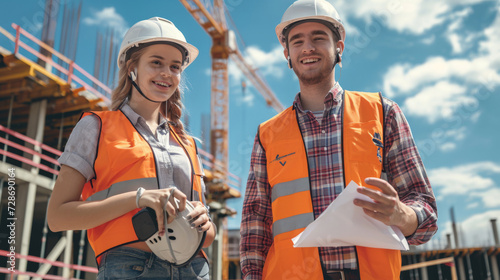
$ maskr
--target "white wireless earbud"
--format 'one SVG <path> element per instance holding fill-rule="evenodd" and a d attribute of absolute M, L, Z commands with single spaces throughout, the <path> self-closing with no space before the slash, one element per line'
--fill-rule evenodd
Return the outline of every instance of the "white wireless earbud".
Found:
<path fill-rule="evenodd" d="M 137 73 L 136 75 L 137 69 L 136 67 L 133 72 L 132 70 L 130 73 L 130 76 L 131 80 L 135 82 L 137 78 Z"/>
<path fill-rule="evenodd" d="M 339 53 L 340 53 L 340 48 L 336 48 L 336 52 Z"/>

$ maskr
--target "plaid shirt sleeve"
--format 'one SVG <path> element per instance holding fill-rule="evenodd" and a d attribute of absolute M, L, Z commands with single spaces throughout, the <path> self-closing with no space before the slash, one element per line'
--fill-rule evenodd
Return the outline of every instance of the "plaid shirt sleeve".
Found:
<path fill-rule="evenodd" d="M 250 169 L 246 189 L 242 212 L 242 221 L 240 229 L 241 238 L 240 243 L 240 259 L 243 279 L 248 280 L 262 279 L 262 272 L 267 254 L 271 246 L 273 241 L 271 229 L 272 221 L 270 187 L 267 176 L 266 161 L 266 156 L 257 134 L 252 152 Z"/>
<path fill-rule="evenodd" d="M 415 211 L 418 219 L 418 226 L 413 235 L 407 237 L 408 244 L 417 245 L 425 243 L 437 232 L 437 210 L 435 198 L 422 161 L 413 139 L 409 125 L 399 106 L 395 103 L 386 99 L 386 120 L 385 129 L 386 136 L 384 148 L 385 159 L 384 166 L 386 170 L 389 183 L 396 188 L 400 200 Z"/>

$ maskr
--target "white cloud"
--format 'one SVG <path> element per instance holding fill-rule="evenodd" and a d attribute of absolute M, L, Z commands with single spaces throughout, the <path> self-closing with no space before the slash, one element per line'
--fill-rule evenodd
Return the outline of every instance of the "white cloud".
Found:
<path fill-rule="evenodd" d="M 480 42 L 480 51 L 491 58 L 494 62 L 497 67 L 500 67 L 500 54 L 498 51 L 500 48 L 500 6 L 497 9 L 497 16 L 492 25 L 485 29 L 483 33 L 487 40 Z"/>
<path fill-rule="evenodd" d="M 444 152 L 448 152 L 456 149 L 456 144 L 451 142 L 447 142 L 439 146 L 439 149 Z"/>
<path fill-rule="evenodd" d="M 485 207 L 500 207 L 500 200 L 499 202 L 500 194 L 500 188 L 495 188 L 493 189 L 485 190 L 484 192 L 476 193 L 472 193 L 471 196 L 475 197 L 479 197 L 483 202 Z"/>
<path fill-rule="evenodd" d="M 472 209 L 477 208 L 481 205 L 479 202 L 476 202 L 468 204 L 466 208 L 468 209 Z"/>
<path fill-rule="evenodd" d="M 268 76 L 273 76 L 277 78 L 281 78 L 284 73 L 284 67 L 282 67 L 286 65 L 286 60 L 283 53 L 283 47 L 280 45 L 276 45 L 270 52 L 266 52 L 262 50 L 255 46 L 251 46 L 247 47 L 244 53 L 246 61 L 254 67 L 259 69 L 263 75 Z"/>
<path fill-rule="evenodd" d="M 454 112 L 461 106 L 477 102 L 477 100 L 467 94 L 466 89 L 458 84 L 452 84 L 445 80 L 434 85 L 424 88 L 415 96 L 407 98 L 404 102 L 404 108 L 407 113 L 411 115 L 426 118 L 430 123 L 434 123 L 437 119 L 449 119 L 454 116 Z"/>
<path fill-rule="evenodd" d="M 83 23 L 91 26 L 110 27 L 117 32 L 118 32 L 119 36 L 123 36 L 128 29 L 126 22 L 122 16 L 116 12 L 115 7 L 106 7 L 101 10 L 94 13 L 92 17 L 87 17 L 83 19 Z"/>
<path fill-rule="evenodd" d="M 228 63 L 228 70 L 229 80 L 230 85 L 237 85 L 241 84 L 241 82 L 244 76 L 243 72 L 239 69 L 237 65 L 230 59 Z"/>
<path fill-rule="evenodd" d="M 471 12 L 469 7 L 453 14 L 451 17 L 457 20 L 447 28 L 452 32 L 448 37 L 455 53 L 460 53 L 469 48 L 474 40 L 481 38 L 478 49 L 471 52 L 467 52 L 469 57 L 448 59 L 443 57 L 429 57 L 424 63 L 413 65 L 406 63 L 398 63 L 390 67 L 384 76 L 383 81 L 384 92 L 388 97 L 403 96 L 412 96 L 404 101 L 408 115 L 424 118 L 431 123 L 441 120 L 447 120 L 458 115 L 459 108 L 478 109 L 479 99 L 483 99 L 489 94 L 494 94 L 495 89 L 500 85 L 500 40 L 500 8 L 498 8 L 495 20 L 483 33 L 478 32 L 466 35 L 457 35 L 465 33 L 462 22 Z M 479 119 L 481 112 L 477 110 L 470 115 L 468 120 L 474 123 Z M 453 147 L 450 145 L 446 145 L 440 148 L 446 150 Z"/>
<path fill-rule="evenodd" d="M 421 42 L 426 45 L 430 45 L 434 43 L 435 39 L 435 35 L 433 35 L 429 37 L 425 37 L 424 40 L 423 38 Z"/>
<path fill-rule="evenodd" d="M 283 54 L 283 49 L 281 45 L 276 45 L 271 51 L 267 52 L 263 51 L 259 47 L 255 46 L 251 46 L 246 48 L 247 49 L 241 52 L 246 62 L 260 73 L 260 75 L 268 77 L 272 76 L 279 79 L 279 78 L 283 77 L 285 66 L 286 68 L 286 60 Z M 244 78 L 244 74 L 238 67 L 230 58 L 228 68 L 229 75 L 231 79 L 236 81 L 239 85 Z M 249 82 L 250 86 L 252 84 Z"/>
<path fill-rule="evenodd" d="M 463 45 L 478 38 L 486 38 L 479 42 L 479 48 L 477 52 L 473 52 L 466 58 L 461 58 L 447 59 L 443 57 L 431 57 L 421 64 L 413 65 L 406 63 L 399 63 L 390 67 L 384 77 L 384 92 L 389 96 L 399 96 L 419 93 L 417 91 L 426 86 L 443 81 L 447 81 L 450 85 L 454 81 L 461 81 L 461 86 L 465 86 L 468 90 L 483 87 L 492 92 L 500 83 L 500 52 L 497 51 L 500 49 L 500 8 L 498 8 L 496 18 L 490 26 L 484 30 L 483 34 L 470 34 L 463 38 L 457 35 L 450 35 L 454 51 L 459 52 L 463 50 Z M 470 13 L 469 8 L 455 14 L 455 17 L 461 20 Z M 452 26 L 451 25 L 450 30 L 463 33 L 462 23 Z M 462 38 L 463 43 L 459 44 L 460 38 Z"/>
<path fill-rule="evenodd" d="M 345 22 L 352 17 L 365 20 L 369 24 L 375 22 L 382 23 L 392 29 L 402 32 L 410 32 L 416 34 L 420 34 L 445 20 L 446 12 L 450 10 L 450 5 L 446 4 L 441 1 L 424 0 L 406 1 L 374 0 L 370 1 L 356 0 L 332 3 L 338 9 Z"/>
<path fill-rule="evenodd" d="M 445 130 L 444 136 L 446 137 L 455 139 L 460 140 L 464 140 L 466 136 L 467 132 L 467 131 L 466 127 L 459 127 L 461 128 L 454 129 L 450 129 L 446 131 Z"/>
<path fill-rule="evenodd" d="M 500 188 L 490 176 L 494 174 L 500 174 L 500 165 L 492 162 L 478 162 L 449 168 L 445 167 L 429 170 L 428 174 L 434 190 L 440 199 L 445 199 L 453 195 L 466 195 L 470 198 L 478 198 L 482 201 L 482 205 L 489 208 L 500 207 Z M 476 204 L 476 201 L 471 202 Z"/>
<path fill-rule="evenodd" d="M 467 7 L 459 11 L 455 12 L 450 15 L 450 20 L 452 21 L 448 28 L 448 31 L 458 31 L 463 28 L 463 23 L 464 19 L 468 17 L 473 11 L 472 7 Z"/>
<path fill-rule="evenodd" d="M 467 7 L 467 8 L 451 14 L 450 18 L 451 22 L 448 26 L 447 34 L 446 36 L 449 42 L 452 47 L 452 52 L 455 54 L 459 54 L 465 51 L 469 47 L 473 37 L 470 36 L 470 32 L 463 26 L 464 19 L 468 17 L 473 11 L 471 7 Z"/>
<path fill-rule="evenodd" d="M 462 53 L 463 51 L 463 42 L 461 37 L 456 33 L 449 33 L 449 35 L 447 35 L 448 40 L 452 48 L 452 52 L 455 54 Z"/>
<path fill-rule="evenodd" d="M 492 0 L 448 0 L 444 1 L 424 0 L 403 1 L 401 0 L 378 0 L 366 1 L 362 0 L 342 1 L 335 1 L 330 0 L 339 12 L 344 22 L 349 22 L 349 19 L 354 18 L 366 21 L 367 27 L 373 23 L 383 24 L 389 28 L 401 32 L 407 32 L 413 34 L 419 35 L 432 28 L 451 20 L 456 20 L 458 16 L 465 17 L 470 8 L 466 8 L 458 12 L 453 11 L 464 6 L 490 1 Z M 364 30 L 355 30 L 356 33 L 362 32 Z M 348 27 L 347 32 L 353 29 Z M 345 24 L 349 27 L 349 23 Z"/>
<path fill-rule="evenodd" d="M 247 88 L 243 95 L 241 99 L 238 100 L 238 103 L 243 105 L 252 107 L 254 104 L 255 95 L 250 92 L 249 91 Z"/>
<path fill-rule="evenodd" d="M 500 210 L 491 210 L 483 213 L 474 215 L 461 222 L 457 221 L 459 230 L 458 234 L 461 247 L 485 247 L 494 245 L 493 230 L 491 224 L 490 219 L 497 219 L 497 224 L 500 220 Z M 445 240 L 441 242 L 442 247 L 446 242 L 446 234 L 451 234 L 453 248 L 455 244 L 453 240 L 452 222 L 447 222 L 444 228 L 439 229 L 441 234 L 440 239 Z"/>
<path fill-rule="evenodd" d="M 489 87 L 494 87 L 500 85 L 500 74 L 496 71 L 500 69 L 500 65 L 492 65 L 491 61 L 488 56 L 482 56 L 471 59 L 447 59 L 443 57 L 429 57 L 423 64 L 417 65 L 403 64 L 399 63 L 391 66 L 384 76 L 384 91 L 389 97 L 416 94 L 418 90 L 424 86 L 441 81 L 459 80 L 469 85 L 476 86 L 482 86 L 488 84 Z"/>
<path fill-rule="evenodd" d="M 477 123 L 481 115 L 481 112 L 477 112 L 473 114 L 472 114 L 470 118 L 470 119 L 473 123 Z"/>

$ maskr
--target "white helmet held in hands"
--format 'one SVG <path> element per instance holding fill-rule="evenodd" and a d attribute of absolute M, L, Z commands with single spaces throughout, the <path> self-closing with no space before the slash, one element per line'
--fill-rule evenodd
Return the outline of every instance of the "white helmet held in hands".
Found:
<path fill-rule="evenodd" d="M 140 21 L 132 26 L 125 34 L 121 45 L 118 57 L 118 67 L 122 68 L 129 57 L 129 51 L 133 48 L 138 47 L 142 44 L 155 43 L 166 43 L 178 48 L 181 52 L 183 57 L 183 69 L 195 60 L 199 52 L 197 48 L 187 42 L 181 31 L 169 20 L 158 17 L 154 17 L 147 20 Z"/>
<path fill-rule="evenodd" d="M 326 25 L 338 36 L 340 40 L 345 41 L 346 34 L 345 33 L 345 29 L 338 13 L 331 3 L 325 0 L 298 0 L 291 5 L 284 13 L 280 23 L 276 27 L 275 31 L 278 39 L 284 48 L 286 48 L 286 36 L 294 24 L 305 21 L 315 21 L 320 22 Z"/>
<path fill-rule="evenodd" d="M 173 222 L 167 224 L 167 215 L 165 215 L 164 226 L 165 224 L 165 234 L 159 237 L 158 228 L 156 220 L 156 215 L 153 209 L 149 208 L 145 208 L 136 214 L 132 219 L 133 224 L 136 234 L 140 241 L 145 241 L 148 246 L 157 257 L 170 263 L 175 266 L 182 266 L 190 262 L 198 253 L 201 249 L 206 236 L 206 232 L 199 232 L 196 228 L 192 228 L 187 218 L 188 215 L 194 210 L 194 206 L 188 201 L 186 201 L 185 210 L 178 213 Z M 175 199 L 177 204 L 180 201 Z"/>

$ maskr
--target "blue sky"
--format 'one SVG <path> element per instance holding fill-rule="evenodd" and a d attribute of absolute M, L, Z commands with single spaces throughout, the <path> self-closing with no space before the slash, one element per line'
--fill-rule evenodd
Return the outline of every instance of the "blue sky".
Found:
<path fill-rule="evenodd" d="M 451 232 L 450 208 L 455 207 L 455 215 L 461 231 L 461 244 L 468 246 L 492 245 L 493 241 L 489 219 L 496 218 L 500 221 L 500 149 L 496 144 L 500 136 L 500 73 L 500 6 L 498 1 L 468 0 L 419 0 L 413 1 L 391 0 L 333 1 L 345 24 L 347 33 L 341 76 L 337 67 L 336 75 L 344 89 L 365 91 L 381 91 L 401 106 L 410 124 L 438 201 L 440 231 L 426 247 L 435 248 L 445 244 L 445 235 Z M 185 106 L 189 112 L 190 132 L 197 136 L 201 135 L 202 118 L 210 113 L 210 54 L 211 40 L 179 1 L 171 0 L 132 1 L 126 0 L 101 1 L 91 0 L 83 2 L 76 63 L 91 72 L 94 67 L 96 32 L 110 26 L 122 35 L 134 22 L 156 16 L 164 17 L 173 21 L 184 33 L 188 41 L 200 49 L 200 57 L 184 72 L 188 89 L 185 95 Z M 299 89 L 296 77 L 287 67 L 274 31 L 284 11 L 293 2 L 282 0 L 226 0 L 227 9 L 241 37 L 239 48 L 249 62 L 259 69 L 276 95 L 285 106 L 289 106 Z M 234 65 L 230 63 L 230 136 L 229 165 L 232 172 L 241 177 L 243 182 L 240 191 L 244 194 L 252 146 L 258 124 L 276 114 Z M 18 1 L 7 1 L 1 5 L 5 12 L 0 19 L 0 26 L 14 33 L 10 25 L 13 21 L 40 38 L 43 19 L 44 1 L 25 0 L 21 9 Z M 12 51 L 14 46 L 0 34 L 0 46 Z M 240 212 L 242 199 L 229 200 L 229 205 Z M 229 228 L 238 228 L 241 216 L 229 220 Z M 65 0 L 69 5 L 78 6 L 78 1 Z M 241 84 L 242 80 L 249 85 L 243 93 Z M 62 5 L 57 16 L 62 19 Z"/>

